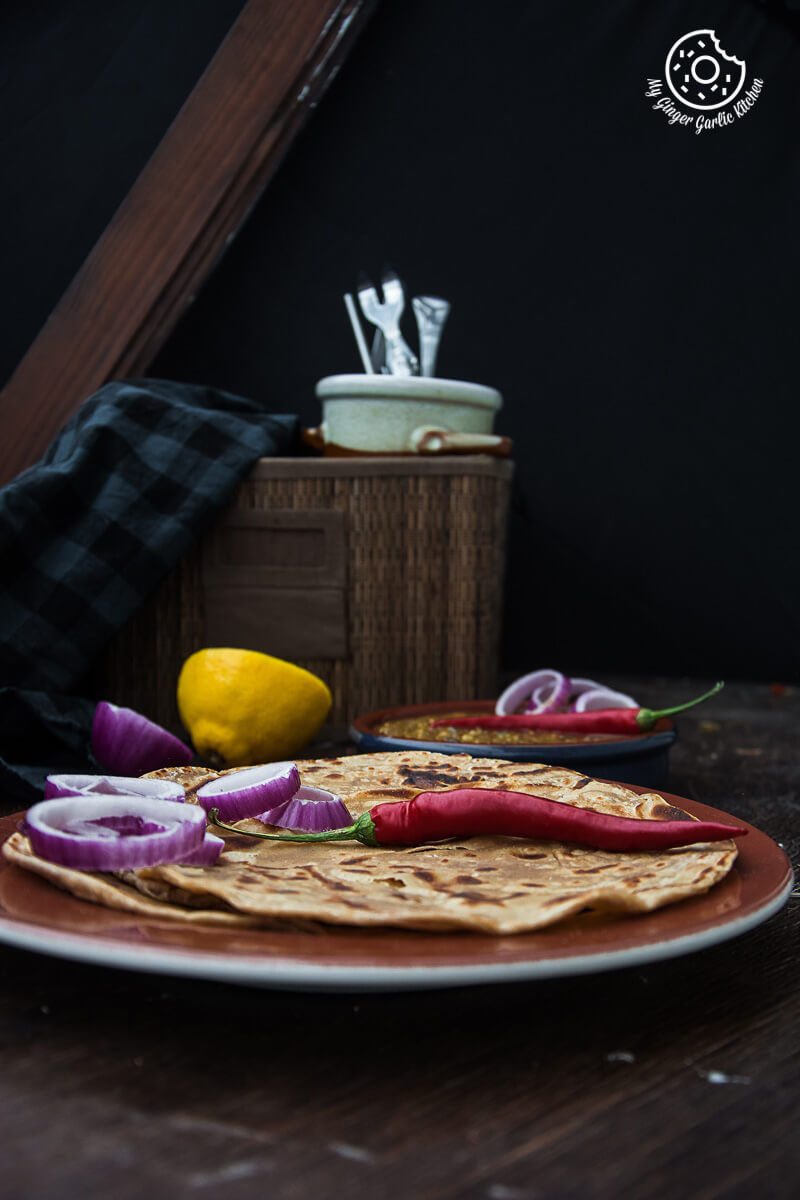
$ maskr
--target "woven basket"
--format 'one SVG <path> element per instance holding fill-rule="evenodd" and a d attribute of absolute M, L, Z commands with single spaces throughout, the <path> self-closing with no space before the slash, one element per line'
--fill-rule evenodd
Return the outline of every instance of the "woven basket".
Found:
<path fill-rule="evenodd" d="M 261 650 L 298 663 L 325 679 L 334 695 L 330 723 L 349 722 L 356 714 L 388 705 L 487 697 L 495 694 L 508 502 L 513 466 L 506 460 L 476 456 L 443 458 L 260 459 L 224 514 L 108 647 L 97 678 L 98 695 L 132 707 L 175 731 L 181 730 L 174 696 L 178 674 L 185 657 L 205 645 L 228 645 Z"/>

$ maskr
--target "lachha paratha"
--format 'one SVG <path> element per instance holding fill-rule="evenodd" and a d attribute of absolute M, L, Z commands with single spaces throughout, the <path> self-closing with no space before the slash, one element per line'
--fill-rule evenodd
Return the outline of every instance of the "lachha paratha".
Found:
<path fill-rule="evenodd" d="M 174 864 L 119 873 L 119 880 L 86 872 L 65 872 L 49 863 L 45 872 L 18 833 L 3 848 L 10 859 L 79 894 L 69 875 L 81 875 L 81 896 L 115 907 L 158 904 L 159 910 L 185 921 L 236 919 L 237 913 L 248 924 L 309 928 L 336 925 L 375 929 L 385 927 L 421 930 L 469 930 L 506 935 L 547 926 L 587 909 L 616 912 L 646 912 L 707 890 L 729 873 L 738 852 L 732 841 L 653 852 L 610 853 L 547 840 L 535 841 L 506 837 L 474 837 L 409 848 L 367 848 L 358 843 L 292 844 L 247 838 L 247 830 L 265 828 L 256 820 L 239 822 L 237 834 L 225 833 L 226 847 L 217 865 L 208 869 Z M 654 793 L 639 795 L 620 785 L 602 783 L 563 768 L 454 755 L 411 751 L 298 762 L 303 782 L 339 793 L 355 818 L 378 802 L 409 799 L 419 791 L 464 786 L 505 787 L 616 815 L 652 819 L 693 819 Z M 191 802 L 197 787 L 215 775 L 202 769 L 178 768 L 152 772 L 152 776 L 181 780 Z"/>

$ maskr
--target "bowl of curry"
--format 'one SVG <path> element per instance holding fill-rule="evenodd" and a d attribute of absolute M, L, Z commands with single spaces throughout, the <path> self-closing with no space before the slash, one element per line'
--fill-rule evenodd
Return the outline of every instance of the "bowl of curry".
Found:
<path fill-rule="evenodd" d="M 382 709 L 356 717 L 350 728 L 350 735 L 361 751 L 426 750 L 563 766 L 586 773 L 646 787 L 662 787 L 667 779 L 669 750 L 678 737 L 672 720 L 662 719 L 650 733 L 626 736 L 614 734 L 564 732 L 551 730 L 458 728 L 434 723 L 457 717 L 487 715 L 494 713 L 495 700 L 459 702 L 451 701 Z"/>

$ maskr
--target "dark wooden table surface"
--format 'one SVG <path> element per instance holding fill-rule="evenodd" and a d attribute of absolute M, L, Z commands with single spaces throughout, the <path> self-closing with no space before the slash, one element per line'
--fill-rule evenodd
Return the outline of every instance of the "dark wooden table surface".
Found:
<path fill-rule="evenodd" d="M 0 1194 L 11 1197 L 240 1197 L 513 1200 L 571 1197 L 655 1198 L 794 1197 L 800 1194 L 800 996 L 797 941 L 799 900 L 794 896 L 779 917 L 737 940 L 698 954 L 648 967 L 564 980 L 424 993 L 362 996 L 288 994 L 117 972 L 0 948 L 2 1013 Z M 797 740 L 800 695 L 759 685 L 729 685 L 720 696 L 681 722 L 670 789 L 751 820 L 784 845 L 796 863 L 800 851 Z M 636 688 L 649 703 L 674 702 L 701 688 L 703 681 L 648 681 Z"/>

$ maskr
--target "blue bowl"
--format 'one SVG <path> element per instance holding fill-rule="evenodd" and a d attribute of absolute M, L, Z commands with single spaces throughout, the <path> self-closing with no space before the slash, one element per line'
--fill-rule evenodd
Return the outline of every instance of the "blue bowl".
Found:
<path fill-rule="evenodd" d="M 669 750 L 677 738 L 677 732 L 671 720 L 662 719 L 652 733 L 605 742 L 528 745 L 486 744 L 418 740 L 389 736 L 375 731 L 377 726 L 388 720 L 448 713 L 455 709 L 477 715 L 494 712 L 494 701 L 455 702 L 451 701 L 379 710 L 356 718 L 350 728 L 350 738 L 365 752 L 421 750 L 439 753 L 466 753 L 473 756 L 499 758 L 516 762 L 533 762 L 566 767 L 588 775 L 646 787 L 661 788 L 667 783 Z"/>

